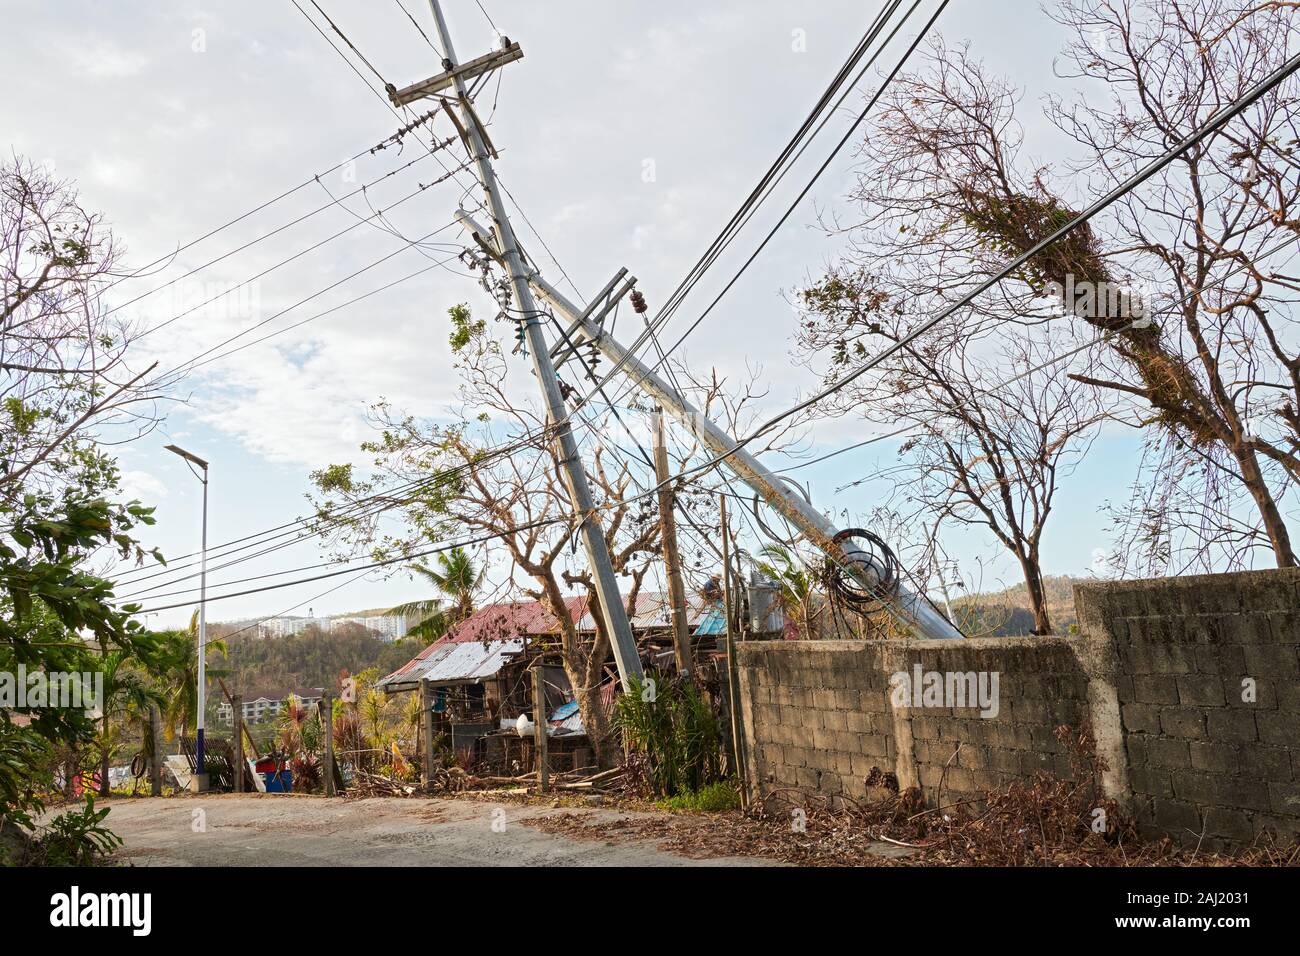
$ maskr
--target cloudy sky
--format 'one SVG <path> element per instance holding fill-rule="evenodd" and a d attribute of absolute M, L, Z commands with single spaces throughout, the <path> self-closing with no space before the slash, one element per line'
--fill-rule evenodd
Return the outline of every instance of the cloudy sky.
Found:
<path fill-rule="evenodd" d="M 454 259 L 466 240 L 458 228 L 443 228 L 417 251 L 405 242 L 445 227 L 473 180 L 468 174 L 412 195 L 446 171 L 411 145 L 333 167 L 393 134 L 399 121 L 289 0 L 3 3 L 0 52 L 12 90 L 0 103 L 0 128 L 14 152 L 42 161 L 78 184 L 83 204 L 106 214 L 134 266 L 143 266 L 319 173 L 317 181 L 111 291 L 113 305 L 146 328 L 171 319 L 139 344 L 166 369 L 208 352 L 177 387 L 160 431 L 120 451 L 128 490 L 159 508 L 149 541 L 173 556 L 196 549 L 199 520 L 198 482 L 162 446 L 172 440 L 212 460 L 211 541 L 219 544 L 302 515 L 310 469 L 357 458 L 366 404 L 381 397 L 416 414 L 445 414 L 454 390 L 447 350 L 447 307 L 462 300 L 490 313 L 482 293 Z M 505 184 L 578 290 L 594 293 L 620 265 L 636 274 L 652 308 L 673 289 L 788 139 L 876 12 L 875 2 L 760 0 L 639 3 L 622 0 L 483 0 L 492 22 L 526 50 L 481 96 Z M 759 367 L 769 391 L 764 408 L 777 412 L 813 381 L 790 362 L 792 314 L 782 295 L 834 258 L 841 245 L 816 228 L 817 213 L 843 196 L 854 158 L 839 158 L 779 236 L 680 353 L 691 367 L 737 375 Z M 955 0 L 938 22 L 946 40 L 970 40 L 976 54 L 1037 97 L 1056 86 L 1051 66 L 1065 38 L 1031 1 Z M 422 0 L 317 0 L 384 79 L 402 86 L 440 71 L 439 62 L 402 7 L 432 36 L 432 16 Z M 1131 480 L 1133 445 L 1109 435 L 1063 494 L 1045 550 L 1048 571 L 1085 574 L 1102 539 L 1097 507 Z M 729 277 L 851 121 L 847 114 L 829 125 L 800 168 L 693 295 L 665 333 L 673 340 Z M 871 481 L 837 495 L 835 488 L 869 473 L 892 454 L 883 444 L 799 472 L 820 508 L 859 517 L 881 491 Z M 350 584 L 313 602 L 316 613 L 388 605 L 421 592 L 400 575 Z M 459 59 L 470 59 L 497 43 L 495 29 L 472 0 L 446 3 Z M 215 620 L 274 614 L 331 586 L 320 582 L 213 604 Z M 321 560 L 309 542 L 212 578 L 254 574 Z M 817 427 L 809 437 L 819 452 L 863 438 L 862 426 L 841 420 Z M 520 237 L 553 282 L 564 278 L 522 219 Z M 1029 151 L 1050 159 L 1058 146 L 1048 128 L 1028 127 Z M 991 551 L 960 539 L 951 548 L 970 567 Z M 443 260 L 447 262 L 352 306 L 343 303 Z M 327 204 L 329 208 L 239 252 L 231 251 Z M 1015 575 L 1004 561 L 983 572 L 986 587 Z M 231 295 L 205 300 L 274 266 L 278 267 Z M 334 200 L 392 171 L 363 197 Z M 383 208 L 390 232 L 362 220 Z M 330 30 L 309 0 L 299 0 L 318 25 Z M 360 73 L 377 86 L 369 69 L 345 49 Z M 160 613 L 156 623 L 179 621 L 180 610 Z M 511 373 L 531 388 L 522 360 Z M 445 119 L 433 128 L 439 139 L 452 133 Z M 454 169 L 458 149 L 439 154 Z"/>

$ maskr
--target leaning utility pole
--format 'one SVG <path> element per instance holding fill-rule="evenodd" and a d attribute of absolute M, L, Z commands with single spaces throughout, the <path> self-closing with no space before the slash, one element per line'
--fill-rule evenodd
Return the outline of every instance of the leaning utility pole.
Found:
<path fill-rule="evenodd" d="M 451 87 L 455 93 L 459 115 L 457 126 L 473 158 L 493 222 L 493 230 L 503 265 L 509 274 L 518 314 L 546 405 L 549 424 L 555 428 L 562 473 L 574 513 L 581 517 L 580 531 L 593 574 L 603 622 L 608 633 L 624 689 L 630 687 L 629 678 L 641 679 L 644 675 L 601 523 L 598 519 L 586 475 L 542 329 L 542 312 L 537 308 L 528 280 L 528 272 L 498 187 L 484 130 L 467 93 L 466 79 L 490 71 L 522 56 L 520 48 L 503 39 L 503 49 L 457 66 L 451 36 L 438 0 L 429 0 L 442 48 L 444 73 L 399 91 L 390 87 L 389 97 L 397 106 Z"/>
<path fill-rule="evenodd" d="M 964 635 L 932 605 L 924 593 L 913 592 L 880 557 L 854 543 L 864 535 L 859 529 L 840 529 L 735 441 L 728 433 L 699 411 L 663 377 L 616 341 L 611 332 L 600 324 L 600 316 L 579 308 L 536 272 L 527 277 L 530 285 L 564 317 L 570 321 L 569 335 L 576 347 L 591 343 L 598 349 L 713 454 L 724 460 L 728 467 L 844 571 L 869 590 L 880 594 L 926 639 L 961 639 Z M 487 232 L 470 214 L 462 210 L 456 216 L 483 243 L 491 255 L 500 258 L 500 245 L 493 248 Z M 619 293 L 629 288 L 627 280 Z"/>
<path fill-rule="evenodd" d="M 677 672 L 684 676 L 694 671 L 688 626 L 687 605 L 678 549 L 675 516 L 675 493 L 672 487 L 664 431 L 662 410 L 657 408 L 653 416 L 654 424 L 653 454 L 658 490 L 658 502 L 660 514 L 660 531 L 666 572 Z"/>

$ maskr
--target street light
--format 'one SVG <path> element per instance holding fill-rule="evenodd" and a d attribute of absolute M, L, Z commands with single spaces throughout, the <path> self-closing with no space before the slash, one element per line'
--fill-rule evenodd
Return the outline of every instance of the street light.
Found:
<path fill-rule="evenodd" d="M 185 459 L 193 472 L 193 465 L 197 465 L 203 471 L 194 473 L 200 479 L 203 488 L 202 511 L 202 537 L 200 567 L 200 591 L 199 624 L 197 656 L 198 660 L 196 734 L 196 772 L 195 789 L 200 791 L 206 788 L 204 722 L 206 690 L 206 565 L 208 462 L 201 458 L 175 445 L 166 445 L 165 449 Z"/>

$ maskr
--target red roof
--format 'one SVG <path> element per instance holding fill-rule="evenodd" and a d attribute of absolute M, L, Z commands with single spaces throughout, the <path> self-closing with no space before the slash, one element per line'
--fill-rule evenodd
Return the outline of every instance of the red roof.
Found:
<path fill-rule="evenodd" d="M 526 636 L 555 635 L 559 630 L 558 622 L 539 601 L 518 601 L 493 604 L 480 609 L 458 625 L 438 643 L 499 640 L 503 640 Z M 586 614 L 587 598 L 580 596 L 565 599 L 571 621 L 578 622 Z"/>

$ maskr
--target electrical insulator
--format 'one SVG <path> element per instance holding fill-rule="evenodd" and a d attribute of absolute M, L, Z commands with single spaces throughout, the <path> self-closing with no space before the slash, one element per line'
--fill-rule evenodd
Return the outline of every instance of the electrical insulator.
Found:
<path fill-rule="evenodd" d="M 643 314 L 647 312 L 648 308 L 643 295 L 638 289 L 631 292 L 630 299 L 634 310 L 639 314 Z"/>
<path fill-rule="evenodd" d="M 517 344 L 514 351 L 525 356 L 528 354 L 526 346 L 526 334 L 524 324 L 520 321 L 516 327 L 515 339 Z"/>

